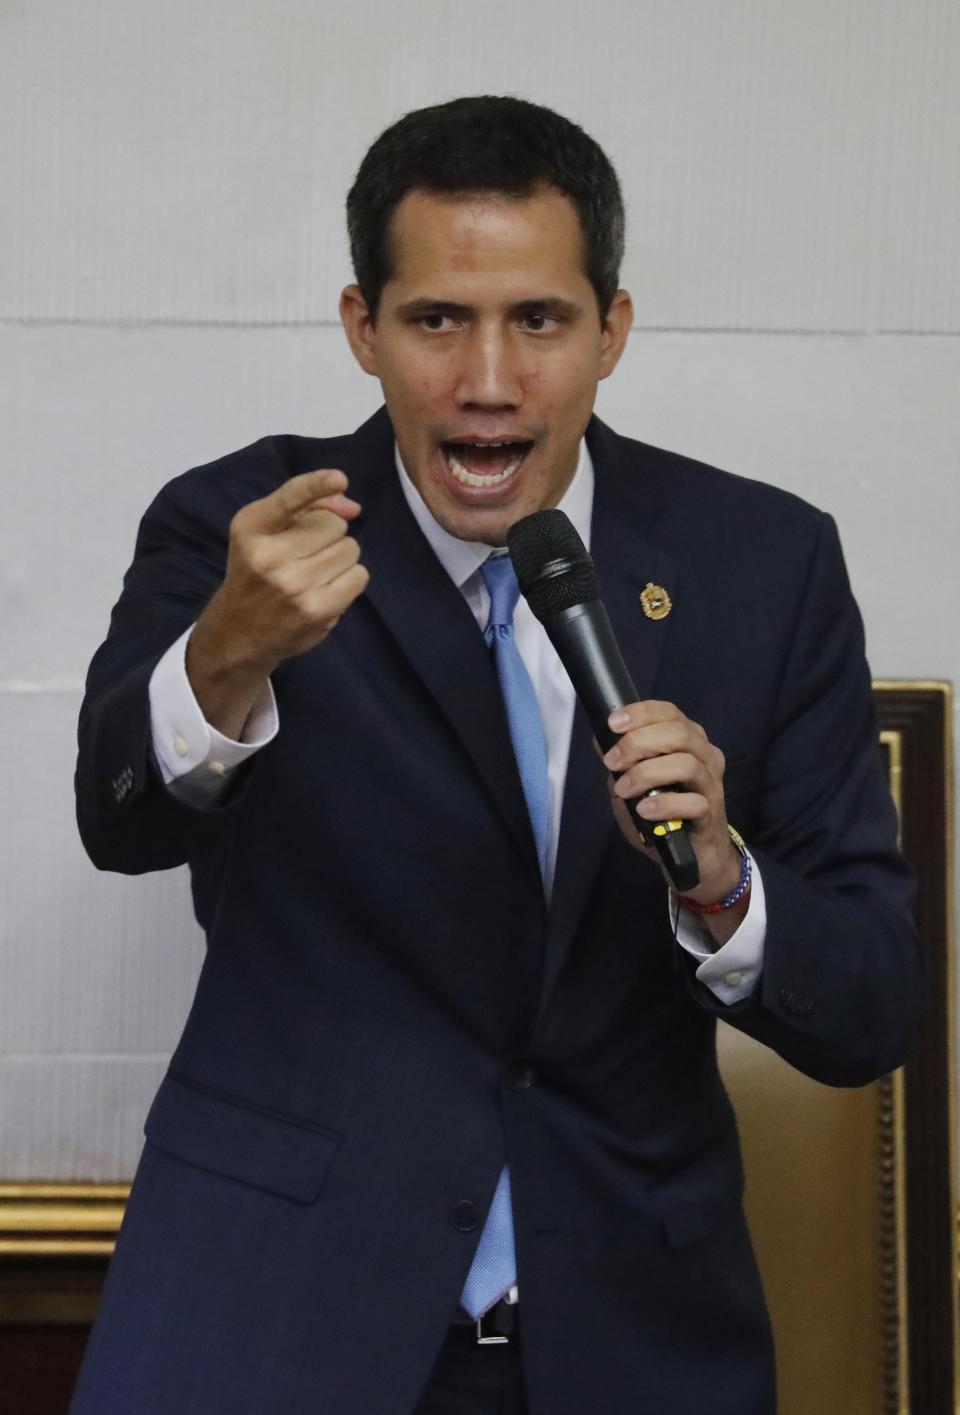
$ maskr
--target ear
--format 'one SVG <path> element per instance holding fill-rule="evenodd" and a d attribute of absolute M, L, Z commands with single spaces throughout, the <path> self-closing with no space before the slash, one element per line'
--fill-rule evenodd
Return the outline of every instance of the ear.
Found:
<path fill-rule="evenodd" d="M 351 349 L 358 363 L 365 372 L 374 376 L 378 375 L 376 355 L 376 330 L 367 305 L 358 285 L 352 284 L 344 288 L 340 297 L 339 312 Z"/>
<path fill-rule="evenodd" d="M 601 341 L 600 380 L 608 377 L 616 367 L 625 346 L 633 321 L 633 307 L 631 298 L 627 290 L 621 289 L 616 292 L 602 327 Z"/>

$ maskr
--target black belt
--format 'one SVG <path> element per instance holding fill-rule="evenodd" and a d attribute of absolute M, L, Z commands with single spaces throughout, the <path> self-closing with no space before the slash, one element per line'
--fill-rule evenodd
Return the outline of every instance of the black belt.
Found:
<path fill-rule="evenodd" d="M 454 1325 L 473 1328 L 476 1333 L 477 1344 L 504 1344 L 519 1336 L 518 1303 L 509 1304 L 502 1298 L 478 1319 L 474 1319 L 462 1308 L 458 1307 L 454 1317 Z"/>

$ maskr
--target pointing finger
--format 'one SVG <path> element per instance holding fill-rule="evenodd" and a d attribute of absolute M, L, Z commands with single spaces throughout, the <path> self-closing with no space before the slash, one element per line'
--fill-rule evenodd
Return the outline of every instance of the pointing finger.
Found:
<path fill-rule="evenodd" d="M 358 502 L 343 494 L 339 493 L 324 498 L 318 505 L 324 509 L 331 511 L 349 521 L 354 519 L 361 513 L 361 507 Z"/>
<path fill-rule="evenodd" d="M 264 533 L 281 531 L 290 526 L 298 514 L 329 498 L 334 500 L 341 498 L 353 507 L 358 504 L 342 496 L 347 487 L 347 478 L 340 469 L 320 469 L 292 477 L 268 496 L 250 504 L 246 518 L 249 529 Z M 337 511 L 337 506 L 333 505 L 328 508 Z"/>

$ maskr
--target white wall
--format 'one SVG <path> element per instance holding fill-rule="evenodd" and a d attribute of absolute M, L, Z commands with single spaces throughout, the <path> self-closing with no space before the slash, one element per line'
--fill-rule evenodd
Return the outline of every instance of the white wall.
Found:
<path fill-rule="evenodd" d="M 953 626 L 960 585 L 953 540 L 959 521 L 956 396 L 960 393 L 960 124 L 957 111 L 960 15 L 956 0 L 618 0 L 516 4 L 514 0 L 363 0 L 348 7 L 309 0 L 92 0 L 13 2 L 0 9 L 0 416 L 5 450 L 0 521 L 0 900 L 0 1174 L 4 1177 L 128 1177 L 140 1148 L 142 1118 L 187 1011 L 202 950 L 181 874 L 133 880 L 97 875 L 82 854 L 72 822 L 73 735 L 83 670 L 105 627 L 143 506 L 169 476 L 269 432 L 339 433 L 377 405 L 377 388 L 353 367 L 336 321 L 336 298 L 348 275 L 342 199 L 367 144 L 402 111 L 461 93 L 511 92 L 556 106 L 599 138 L 621 172 L 631 220 L 624 282 L 634 294 L 639 322 L 620 370 L 602 389 L 597 410 L 622 431 L 791 488 L 835 513 L 841 526 L 877 676 L 958 678 L 960 651 Z"/>

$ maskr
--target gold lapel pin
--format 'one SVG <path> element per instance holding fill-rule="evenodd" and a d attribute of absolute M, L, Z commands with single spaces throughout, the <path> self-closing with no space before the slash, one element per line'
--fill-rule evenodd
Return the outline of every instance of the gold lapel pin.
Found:
<path fill-rule="evenodd" d="M 653 621 L 662 620 L 670 614 L 672 607 L 672 602 L 668 593 L 664 587 L 648 582 L 644 589 L 640 594 L 640 600 L 645 616 Z"/>

